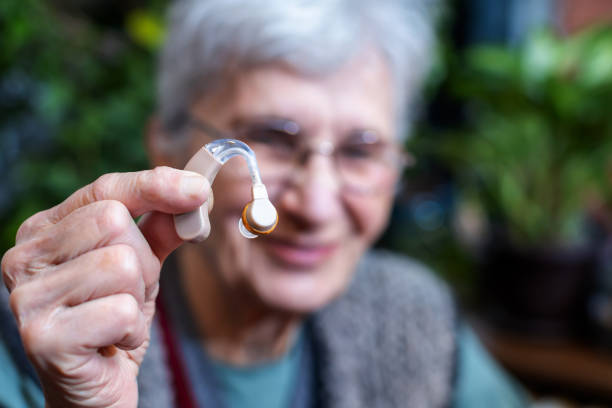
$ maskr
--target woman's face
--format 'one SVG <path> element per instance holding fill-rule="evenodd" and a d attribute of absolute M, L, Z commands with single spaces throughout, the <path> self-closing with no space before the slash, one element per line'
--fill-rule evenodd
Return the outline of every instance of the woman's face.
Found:
<path fill-rule="evenodd" d="M 398 171 L 392 169 L 380 183 L 391 187 L 373 194 L 355 193 L 344 189 L 331 157 L 313 152 L 287 176 L 287 183 L 268 186 L 270 197 L 278 212 L 279 220 L 277 228 L 270 235 L 246 240 L 236 227 L 244 205 L 251 200 L 250 182 L 244 160 L 236 158 L 224 165 L 213 183 L 214 207 L 211 216 L 211 236 L 201 244 L 201 253 L 209 273 L 217 273 L 225 286 L 239 293 L 248 293 L 272 308 L 290 312 L 307 313 L 324 306 L 344 290 L 360 257 L 378 236 L 387 222 Z M 356 59 L 334 74 L 325 77 L 305 76 L 282 66 L 270 66 L 249 71 L 237 78 L 230 93 L 210 96 L 197 102 L 191 111 L 193 117 L 203 119 L 217 128 L 230 133 L 270 118 L 289 120 L 299 125 L 301 141 L 315 145 L 321 142 L 336 145 L 356 131 L 367 129 L 376 132 L 385 142 L 394 143 L 395 123 L 390 73 L 380 57 L 369 54 Z M 211 139 L 194 129 L 190 154 Z"/>

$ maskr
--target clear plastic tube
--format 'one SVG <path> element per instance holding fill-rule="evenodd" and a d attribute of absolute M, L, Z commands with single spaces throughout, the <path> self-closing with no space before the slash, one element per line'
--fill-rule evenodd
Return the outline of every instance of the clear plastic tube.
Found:
<path fill-rule="evenodd" d="M 217 139 L 205 145 L 205 148 L 223 165 L 232 158 L 238 156 L 245 158 L 251 178 L 253 186 L 253 200 L 263 198 L 268 202 L 267 193 L 262 182 L 255 156 L 255 154 L 248 145 L 240 141 L 233 139 Z M 242 217 L 238 221 L 238 227 L 240 232 L 245 238 L 252 239 L 258 237 L 245 226 Z"/>
<path fill-rule="evenodd" d="M 236 156 L 241 156 L 245 158 L 252 181 L 253 185 L 263 184 L 260 175 L 254 153 L 248 145 L 240 141 L 233 139 L 217 139 L 205 145 L 205 147 L 221 164 L 225 164 L 230 159 Z"/>

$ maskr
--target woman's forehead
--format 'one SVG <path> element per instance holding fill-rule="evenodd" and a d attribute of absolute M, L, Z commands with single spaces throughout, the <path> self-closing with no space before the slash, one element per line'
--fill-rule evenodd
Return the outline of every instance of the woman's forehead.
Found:
<path fill-rule="evenodd" d="M 249 70 L 233 77 L 232 82 L 216 95 L 211 95 L 199 101 L 194 108 L 196 114 L 203 115 L 209 120 L 215 120 L 219 126 L 228 127 L 234 123 L 248 121 L 252 118 L 263 117 L 280 117 L 297 121 L 303 128 L 327 126 L 376 129 L 379 133 L 392 134 L 394 130 L 395 118 L 390 72 L 381 57 L 363 54 L 330 74 L 316 76 L 303 74 L 283 65 L 269 65 Z"/>

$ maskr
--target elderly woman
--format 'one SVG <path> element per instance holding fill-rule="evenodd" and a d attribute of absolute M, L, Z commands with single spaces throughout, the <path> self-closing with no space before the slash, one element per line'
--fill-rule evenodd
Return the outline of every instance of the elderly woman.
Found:
<path fill-rule="evenodd" d="M 15 246 L 3 256 L 2 269 L 17 325 L 4 319 L 3 333 L 18 332 L 37 376 L 32 373 L 16 341 L 6 341 L 0 350 L 5 369 L 1 402 L 7 406 L 90 407 L 316 407 L 363 407 L 522 406 L 522 397 L 483 352 L 471 333 L 460 324 L 450 292 L 418 263 L 387 253 L 367 251 L 386 225 L 404 158 L 401 147 L 410 105 L 415 98 L 428 61 L 432 35 L 427 1 L 322 0 L 318 1 L 181 0 L 174 3 L 159 76 L 159 114 L 151 120 L 147 145 L 155 170 L 105 175 L 56 206 L 33 216 L 20 227 Z M 250 196 L 250 179 L 244 160 L 232 160 L 221 169 L 212 188 L 204 177 L 181 169 L 198 148 L 216 138 L 229 136 L 246 142 L 255 152 L 263 180 L 280 219 L 274 233 L 250 241 L 240 234 L 237 222 Z M 209 240 L 185 246 L 175 231 L 172 215 L 191 211 L 214 197 Z"/>

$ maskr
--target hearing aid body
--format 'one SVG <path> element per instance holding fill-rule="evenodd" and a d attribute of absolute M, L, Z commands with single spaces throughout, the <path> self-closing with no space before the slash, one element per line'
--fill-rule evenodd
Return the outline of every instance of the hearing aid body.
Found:
<path fill-rule="evenodd" d="M 246 159 L 252 181 L 252 201 L 246 204 L 243 210 L 242 215 L 238 222 L 238 227 L 241 234 L 247 238 L 252 238 L 272 232 L 278 223 L 278 216 L 275 208 L 269 200 L 265 186 L 261 180 L 253 151 L 245 143 L 232 139 L 218 139 L 204 146 L 191 158 L 184 169 L 196 172 L 207 178 L 212 185 L 215 178 L 222 165 L 226 163 L 230 158 L 240 155 Z M 199 242 L 207 238 L 210 233 L 210 224 L 208 215 L 213 205 L 213 198 L 212 193 L 210 198 L 196 210 L 174 216 L 175 229 L 181 239 L 192 242 Z"/>
<path fill-rule="evenodd" d="M 213 206 L 213 196 L 211 192 L 209 199 L 196 210 L 174 216 L 175 229 L 180 238 L 187 241 L 198 242 L 207 238 L 210 232 L 210 224 L 208 216 Z M 203 146 L 189 161 L 184 169 L 198 173 L 207 178 L 211 185 L 222 165 L 222 163 L 218 160 Z"/>

